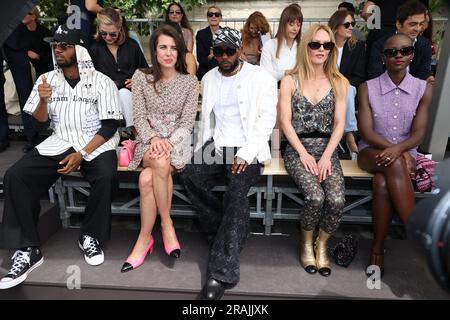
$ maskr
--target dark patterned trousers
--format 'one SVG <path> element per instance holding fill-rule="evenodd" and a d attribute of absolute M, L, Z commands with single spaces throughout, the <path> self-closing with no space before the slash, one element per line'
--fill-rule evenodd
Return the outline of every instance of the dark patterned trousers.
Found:
<path fill-rule="evenodd" d="M 259 181 L 260 173 L 260 164 L 249 165 L 245 171 L 238 174 L 231 173 L 231 164 L 193 164 L 187 166 L 179 175 L 187 194 L 198 213 L 201 227 L 211 241 L 207 271 L 207 277 L 212 278 L 230 284 L 238 284 L 240 277 L 240 268 L 239 255 L 250 233 L 249 214 L 249 202 L 247 197 L 250 187 Z M 225 181 L 227 190 L 221 199 L 211 191 L 214 186 L 221 184 Z"/>
<path fill-rule="evenodd" d="M 292 177 L 300 191 L 304 196 L 305 203 L 300 216 L 302 228 L 307 231 L 314 230 L 319 223 L 321 229 L 328 233 L 333 233 L 339 226 L 342 217 L 345 200 L 345 184 L 342 169 L 338 157 L 337 152 L 334 152 L 331 161 L 331 175 L 325 180 L 320 183 L 317 176 L 307 171 L 304 167 L 297 152 L 288 144 L 284 156 L 285 166 L 288 173 Z M 309 138 L 300 140 L 306 149 L 318 162 L 323 153 L 329 140 L 325 138 Z"/>

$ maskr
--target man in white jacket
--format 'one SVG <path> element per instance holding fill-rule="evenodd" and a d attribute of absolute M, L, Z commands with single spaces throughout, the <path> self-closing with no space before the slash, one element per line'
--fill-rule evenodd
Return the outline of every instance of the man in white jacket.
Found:
<path fill-rule="evenodd" d="M 226 27 L 217 32 L 213 44 L 213 52 L 219 66 L 209 71 L 202 79 L 202 112 L 193 163 L 187 166 L 180 175 L 187 193 L 199 215 L 200 222 L 211 243 L 207 271 L 207 281 L 203 289 L 203 299 L 216 300 L 222 297 L 225 290 L 239 283 L 240 273 L 239 255 L 250 232 L 248 192 L 251 186 L 258 182 L 260 174 L 260 166 L 262 162 L 271 158 L 270 148 L 268 143 L 276 120 L 277 88 L 276 80 L 263 69 L 239 60 L 241 48 L 241 40 L 239 31 Z M 225 179 L 228 188 L 221 201 L 210 191 L 213 187 Z"/>

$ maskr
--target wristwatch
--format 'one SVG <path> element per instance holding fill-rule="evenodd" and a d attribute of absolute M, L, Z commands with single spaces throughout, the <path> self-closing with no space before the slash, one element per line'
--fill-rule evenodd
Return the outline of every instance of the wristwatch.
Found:
<path fill-rule="evenodd" d="M 85 159 L 88 157 L 89 154 L 84 150 L 82 149 L 78 152 L 81 154 L 84 160 Z"/>

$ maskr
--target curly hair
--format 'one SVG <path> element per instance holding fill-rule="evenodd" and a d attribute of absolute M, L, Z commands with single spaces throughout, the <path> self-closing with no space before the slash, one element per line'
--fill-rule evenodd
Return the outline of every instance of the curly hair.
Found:
<path fill-rule="evenodd" d="M 253 24 L 261 34 L 264 34 L 269 33 L 272 38 L 272 34 L 270 26 L 267 20 L 264 15 L 260 12 L 259 11 L 255 11 L 248 17 L 242 30 L 241 29 L 242 37 L 242 42 L 243 46 L 244 46 L 250 42 L 252 37 L 251 35 L 250 28 L 250 24 Z"/>

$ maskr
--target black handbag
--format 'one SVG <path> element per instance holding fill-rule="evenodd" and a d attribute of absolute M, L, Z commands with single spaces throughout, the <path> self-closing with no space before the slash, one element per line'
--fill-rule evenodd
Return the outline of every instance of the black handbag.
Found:
<path fill-rule="evenodd" d="M 333 249 L 331 250 L 331 254 L 336 264 L 344 267 L 348 267 L 353 260 L 356 255 L 357 251 L 358 244 L 357 240 L 350 235 L 346 235 L 341 241 L 337 243 Z"/>

